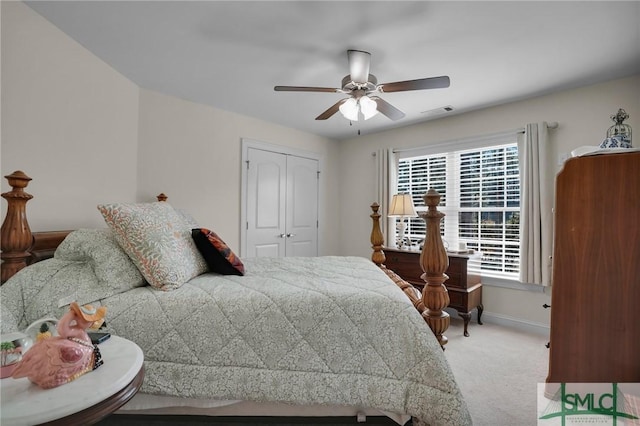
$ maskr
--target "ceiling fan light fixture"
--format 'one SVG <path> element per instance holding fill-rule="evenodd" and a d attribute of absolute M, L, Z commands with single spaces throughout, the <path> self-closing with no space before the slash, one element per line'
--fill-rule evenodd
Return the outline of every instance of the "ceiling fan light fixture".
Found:
<path fill-rule="evenodd" d="M 339 111 L 347 119 L 351 121 L 358 121 L 361 112 L 364 120 L 372 119 L 378 112 L 395 122 L 405 117 L 404 113 L 377 95 L 383 93 L 445 88 L 450 86 L 450 80 L 448 76 L 442 76 L 378 84 L 378 80 L 374 75 L 369 73 L 371 53 L 358 50 L 348 50 L 349 74 L 342 78 L 342 86 L 338 88 L 295 86 L 274 86 L 275 91 L 343 93 L 349 97 L 341 99 L 319 115 L 315 120 L 327 120 Z"/>
<path fill-rule="evenodd" d="M 358 107 L 358 103 L 355 98 L 350 98 L 340 105 L 339 109 L 343 116 L 347 119 L 351 121 L 358 121 L 358 113 L 359 109 Z"/>
<path fill-rule="evenodd" d="M 377 103 L 373 100 L 367 96 L 362 96 L 359 101 L 361 111 L 363 115 L 365 120 L 367 120 L 375 116 L 378 112 L 377 107 Z"/>

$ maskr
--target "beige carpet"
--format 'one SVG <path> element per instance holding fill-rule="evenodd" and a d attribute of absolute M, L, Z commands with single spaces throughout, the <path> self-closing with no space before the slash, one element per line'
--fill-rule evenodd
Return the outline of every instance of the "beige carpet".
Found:
<path fill-rule="evenodd" d="M 467 403 L 475 426 L 524 426 L 537 424 L 537 384 L 545 382 L 548 366 L 548 350 L 545 346 L 548 340 L 547 336 L 528 333 L 485 322 L 479 326 L 473 319 L 469 326 L 470 337 L 464 337 L 462 319 L 452 319 L 450 328 L 445 334 L 449 339 L 445 353 Z"/>

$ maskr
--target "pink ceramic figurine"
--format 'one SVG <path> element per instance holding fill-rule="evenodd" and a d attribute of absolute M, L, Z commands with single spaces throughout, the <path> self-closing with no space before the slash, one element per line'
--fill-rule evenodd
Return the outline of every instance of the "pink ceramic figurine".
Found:
<path fill-rule="evenodd" d="M 70 310 L 61 318 L 57 326 L 58 336 L 47 338 L 36 343 L 25 353 L 13 372 L 12 378 L 28 377 L 30 381 L 45 389 L 52 388 L 71 381 L 88 372 L 100 366 L 102 362 L 98 348 L 92 344 L 85 330 L 91 326 L 94 322 L 103 319 L 106 313 L 106 307 L 96 308 L 90 305 L 80 306 L 75 302 L 70 305 Z"/>

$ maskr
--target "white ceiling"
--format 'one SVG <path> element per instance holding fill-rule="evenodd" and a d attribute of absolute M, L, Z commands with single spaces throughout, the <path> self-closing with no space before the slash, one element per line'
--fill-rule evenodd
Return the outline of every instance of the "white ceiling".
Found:
<path fill-rule="evenodd" d="M 613 2 L 579 1 L 532 2 L 436 1 L 405 2 L 395 1 L 257 1 L 175 1 L 43 1 L 26 3 L 111 66 L 141 87 L 335 139 L 353 138 L 360 129 L 363 135 L 434 118 L 423 112 L 451 105 L 453 114 L 639 73 L 640 69 L 640 1 Z M 371 73 L 376 75 L 380 83 L 447 75 L 452 79 L 450 88 L 385 94 L 380 96 L 407 114 L 396 123 L 379 114 L 366 122 L 350 123 L 338 113 L 324 122 L 314 118 L 345 95 L 337 93 L 274 92 L 274 85 L 337 87 L 348 72 L 347 49 L 371 51 Z"/>

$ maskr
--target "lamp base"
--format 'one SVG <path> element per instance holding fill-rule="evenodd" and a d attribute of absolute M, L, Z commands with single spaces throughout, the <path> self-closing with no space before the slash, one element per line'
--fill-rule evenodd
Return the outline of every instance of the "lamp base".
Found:
<path fill-rule="evenodd" d="M 406 224 L 403 217 L 402 218 L 401 216 L 400 221 L 397 225 L 398 236 L 397 239 L 396 244 L 397 248 L 402 249 L 403 249 L 405 245 L 404 242 L 405 236 Z"/>

